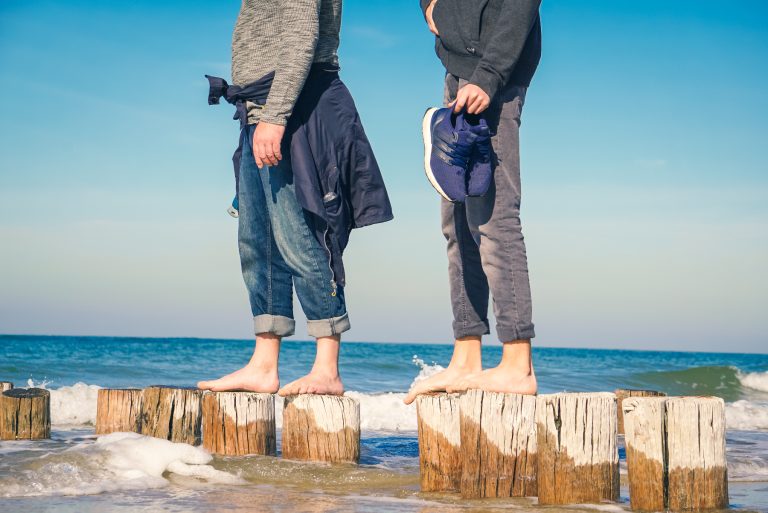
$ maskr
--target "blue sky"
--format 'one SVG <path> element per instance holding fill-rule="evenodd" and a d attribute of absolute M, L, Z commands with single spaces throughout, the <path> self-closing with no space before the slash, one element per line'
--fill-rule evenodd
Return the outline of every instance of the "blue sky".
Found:
<path fill-rule="evenodd" d="M 768 122 L 768 5 L 761 1 L 610 1 L 559 2 L 543 1 L 543 60 L 526 99 L 522 125 L 523 221 L 530 262 L 538 345 L 561 346 L 765 352 L 768 345 Z M 223 212 L 234 189 L 229 158 L 238 137 L 230 106 L 208 107 L 204 73 L 228 76 L 231 34 L 239 2 L 125 2 L 6 0 L 0 3 L 0 324 L 1 333 L 95 334 L 153 336 L 250 337 L 251 321 L 236 251 L 236 223 Z M 347 256 L 351 340 L 451 342 L 444 242 L 439 227 L 438 198 L 423 177 L 419 120 L 424 108 L 440 101 L 442 70 L 415 1 L 345 1 L 341 49 L 342 76 L 355 98 L 392 195 L 396 221 L 354 232 Z"/>

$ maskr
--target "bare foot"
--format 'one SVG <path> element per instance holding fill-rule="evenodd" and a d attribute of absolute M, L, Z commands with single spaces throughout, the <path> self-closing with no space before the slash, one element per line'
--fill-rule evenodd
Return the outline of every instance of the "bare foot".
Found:
<path fill-rule="evenodd" d="M 447 388 L 447 392 L 458 392 L 470 389 L 478 389 L 491 392 L 509 393 L 529 395 L 535 395 L 537 391 L 537 380 L 531 367 L 527 369 L 505 365 L 500 366 L 466 376 Z"/>
<path fill-rule="evenodd" d="M 415 400 L 418 395 L 433 392 L 445 392 L 449 386 L 455 384 L 475 372 L 479 372 L 481 367 L 459 366 L 453 366 L 449 365 L 446 369 L 424 380 L 418 382 L 413 386 L 404 399 L 405 404 L 410 404 Z"/>
<path fill-rule="evenodd" d="M 215 380 L 198 382 L 198 388 L 205 390 L 218 391 L 248 391 L 262 393 L 275 393 L 279 387 L 279 381 L 277 369 L 266 369 L 250 364 L 238 370 L 221 378 Z"/>
<path fill-rule="evenodd" d="M 278 391 L 279 395 L 284 397 L 293 395 L 306 394 L 343 395 L 344 389 L 340 376 L 336 373 L 325 373 L 312 370 L 309 374 L 286 385 Z"/>

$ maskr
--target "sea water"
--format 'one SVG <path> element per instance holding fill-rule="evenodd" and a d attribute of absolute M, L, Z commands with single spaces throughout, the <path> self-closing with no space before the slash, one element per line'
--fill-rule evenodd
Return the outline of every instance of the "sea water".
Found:
<path fill-rule="evenodd" d="M 194 385 L 198 380 L 218 377 L 239 368 L 249 358 L 254 342 L 237 340 L 0 336 L 0 380 L 14 381 L 15 386 L 40 386 L 51 390 L 52 440 L 29 442 L 0 442 L 0 511 L 75 511 L 222 511 L 392 512 L 494 511 L 511 508 L 527 511 L 536 510 L 535 499 L 463 501 L 450 494 L 420 494 L 418 488 L 418 452 L 415 408 L 401 402 L 411 384 L 440 370 L 450 360 L 450 345 L 343 343 L 340 369 L 348 394 L 360 401 L 362 434 L 360 466 L 311 464 L 266 457 L 213 457 L 201 448 L 125 433 L 95 437 L 93 429 L 99 387 L 141 387 L 153 384 Z M 616 388 L 650 388 L 677 395 L 716 395 L 726 399 L 728 465 L 732 508 L 768 512 L 768 355 L 536 348 L 533 353 L 541 392 L 612 390 Z M 314 349 L 313 343 L 285 341 L 281 351 L 281 381 L 287 382 L 310 370 Z M 619 505 L 585 506 L 594 510 L 628 510 L 627 491 L 624 487 Z M 497 362 L 502 348 L 490 345 L 483 350 L 485 366 Z M 580 507 L 550 509 L 554 512 L 585 510 Z M 277 424 L 281 425 L 281 408 L 278 400 Z"/>

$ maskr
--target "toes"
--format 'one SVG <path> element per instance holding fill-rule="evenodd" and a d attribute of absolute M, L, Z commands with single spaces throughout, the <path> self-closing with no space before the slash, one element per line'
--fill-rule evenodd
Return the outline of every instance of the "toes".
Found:
<path fill-rule="evenodd" d="M 285 386 L 281 388 L 277 392 L 279 396 L 284 397 L 292 395 L 294 395 L 292 392 L 292 387 L 293 383 L 290 383 Z"/>

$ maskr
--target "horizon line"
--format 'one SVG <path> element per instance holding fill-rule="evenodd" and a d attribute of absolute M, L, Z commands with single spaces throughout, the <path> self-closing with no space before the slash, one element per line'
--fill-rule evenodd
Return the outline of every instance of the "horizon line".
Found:
<path fill-rule="evenodd" d="M 213 338 L 207 337 L 179 336 L 140 336 L 118 335 L 77 335 L 43 334 L 0 333 L 0 338 L 11 337 L 68 338 L 93 339 L 101 338 L 122 339 L 176 340 L 201 341 L 236 341 L 249 342 L 253 339 L 220 337 Z M 721 354 L 744 355 L 755 355 L 766 356 L 768 352 L 761 353 L 757 352 L 715 351 L 666 350 L 660 349 L 635 349 L 592 347 L 584 347 L 544 346 L 532 344 L 532 349 L 551 349 L 574 350 L 631 352 L 691 353 L 696 354 Z M 399 345 L 444 346 L 453 347 L 452 343 L 437 342 L 433 343 L 425 342 L 371 341 L 347 340 L 343 343 L 362 344 Z M 316 341 L 296 339 L 297 340 L 284 340 L 280 342 L 312 344 Z M 502 346 L 501 342 L 485 345 Z"/>

